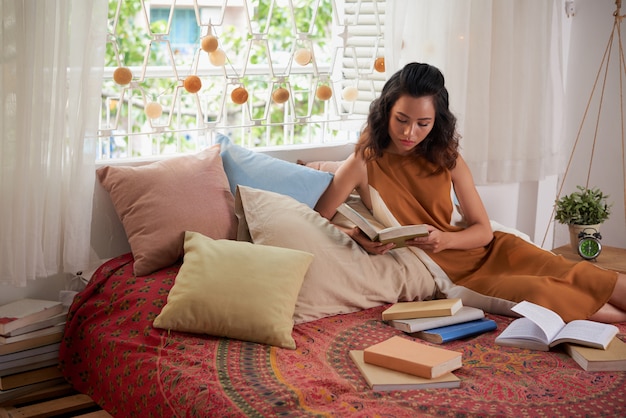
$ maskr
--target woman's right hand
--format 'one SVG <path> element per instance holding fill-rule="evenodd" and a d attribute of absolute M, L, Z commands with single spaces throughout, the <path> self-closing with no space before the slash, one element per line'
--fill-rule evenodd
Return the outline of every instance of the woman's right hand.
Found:
<path fill-rule="evenodd" d="M 394 243 L 383 244 L 379 242 L 370 240 L 358 227 L 355 227 L 348 231 L 347 230 L 348 235 L 362 247 L 366 251 L 370 254 L 377 255 L 381 255 L 386 253 L 395 247 Z"/>

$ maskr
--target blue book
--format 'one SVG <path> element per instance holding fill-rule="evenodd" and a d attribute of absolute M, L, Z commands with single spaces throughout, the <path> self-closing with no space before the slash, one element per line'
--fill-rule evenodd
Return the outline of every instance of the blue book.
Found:
<path fill-rule="evenodd" d="M 480 319 L 431 329 L 409 334 L 411 335 L 433 343 L 440 344 L 455 340 L 472 336 L 495 330 L 497 327 L 496 321 L 485 318 Z"/>

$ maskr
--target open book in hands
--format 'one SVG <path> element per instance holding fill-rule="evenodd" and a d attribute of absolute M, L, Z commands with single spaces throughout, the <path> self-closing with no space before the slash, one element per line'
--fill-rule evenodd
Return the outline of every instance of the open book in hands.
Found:
<path fill-rule="evenodd" d="M 385 228 L 381 229 L 376 227 L 354 209 L 347 204 L 344 203 L 337 208 L 337 211 L 350 220 L 373 241 L 377 241 L 386 244 L 390 242 L 394 242 L 397 248 L 406 246 L 405 241 L 417 237 L 421 237 L 430 235 L 426 225 L 409 225 Z"/>
<path fill-rule="evenodd" d="M 495 339 L 495 343 L 504 346 L 512 346 L 536 350 L 547 351 L 552 347 L 565 342 L 601 349 L 606 349 L 609 344 L 618 332 L 618 328 L 614 325 L 585 320 L 575 320 L 566 324 L 558 314 L 548 309 L 524 300 L 510 309 L 524 317 L 515 320 Z"/>

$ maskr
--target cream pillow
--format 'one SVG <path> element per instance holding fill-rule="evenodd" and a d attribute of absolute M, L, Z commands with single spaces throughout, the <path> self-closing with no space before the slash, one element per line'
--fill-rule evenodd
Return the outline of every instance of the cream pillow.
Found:
<path fill-rule="evenodd" d="M 239 185 L 235 203 L 235 209 L 239 222 L 238 240 L 250 240 L 256 244 L 268 245 L 305 251 L 315 255 L 300 290 L 294 313 L 294 322 L 300 323 L 338 314 L 348 313 L 389 303 L 433 298 L 436 288 L 431 275 L 421 261 L 407 248 L 394 250 L 385 255 L 379 256 L 370 255 L 345 234 L 312 209 L 288 196 Z"/>
<path fill-rule="evenodd" d="M 219 144 L 195 154 L 177 157 L 141 166 L 105 166 L 97 170 L 97 176 L 104 189 L 108 192 L 126 233 L 134 259 L 134 273 L 138 276 L 146 275 L 172 264 L 182 257 L 184 232 L 188 230 L 197 231 L 216 239 L 234 239 L 236 235 L 236 219 L 234 213 L 234 199 L 222 163 Z"/>
<path fill-rule="evenodd" d="M 214 240 L 195 232 L 185 232 L 184 259 L 164 307 L 152 324 L 157 328 L 187 332 L 198 333 L 268 344 L 295 350 L 296 345 L 292 335 L 294 306 L 305 274 L 313 258 L 312 254 L 300 251 L 229 240 Z"/>

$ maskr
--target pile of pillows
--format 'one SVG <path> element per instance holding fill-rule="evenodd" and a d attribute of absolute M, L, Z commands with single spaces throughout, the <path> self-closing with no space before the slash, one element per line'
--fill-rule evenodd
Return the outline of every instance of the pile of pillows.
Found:
<path fill-rule="evenodd" d="M 331 173 L 278 159 L 235 145 L 226 136 L 218 135 L 215 145 L 195 154 L 175 157 L 139 167 L 108 166 L 97 169 L 97 177 L 109 195 L 126 232 L 134 259 L 134 274 L 140 276 L 152 274 L 183 259 L 166 304 L 153 323 L 158 328 L 233 338 L 294 349 L 296 343 L 291 336 L 293 325 L 333 315 L 352 312 L 398 301 L 430 298 L 436 291 L 431 274 L 416 257 L 404 256 L 399 249 L 396 256 L 370 256 L 346 235 L 312 209 L 333 178 Z M 359 199 L 351 203 L 366 216 L 371 216 Z"/>

